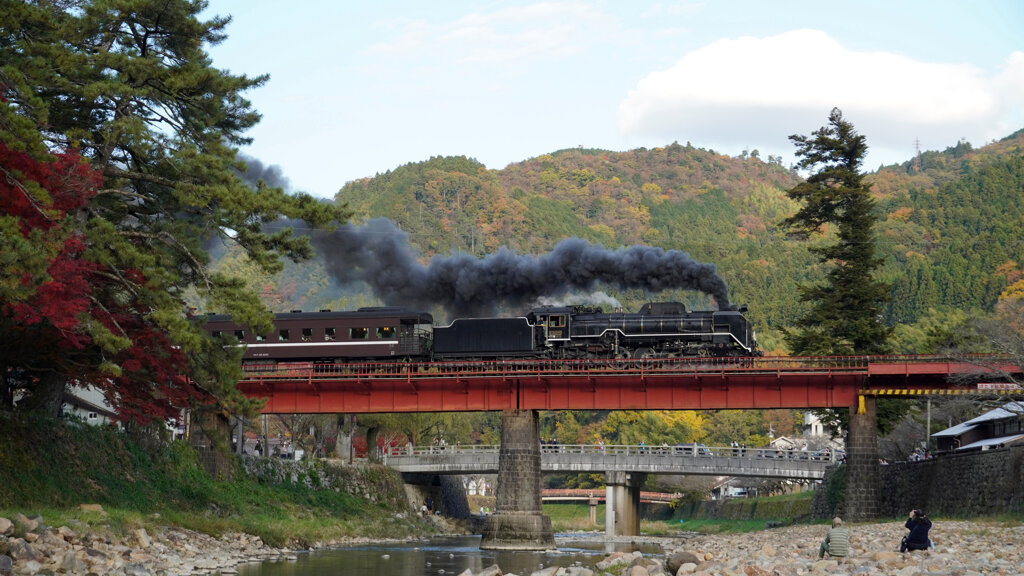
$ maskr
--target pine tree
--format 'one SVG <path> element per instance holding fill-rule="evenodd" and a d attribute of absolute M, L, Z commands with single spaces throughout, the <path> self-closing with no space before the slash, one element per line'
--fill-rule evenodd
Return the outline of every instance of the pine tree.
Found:
<path fill-rule="evenodd" d="M 15 378 L 30 398 L 42 399 L 41 409 L 55 413 L 65 382 L 95 385 L 103 389 L 123 419 L 142 421 L 171 414 L 189 402 L 211 403 L 223 410 L 245 414 L 256 407 L 233 388 L 239 372 L 237 353 L 205 336 L 185 301 L 185 294 L 195 292 L 217 311 L 228 312 L 255 329 L 269 329 L 272 317 L 241 281 L 212 273 L 206 248 L 217 242 L 240 244 L 251 260 L 270 272 L 281 269 L 280 258 L 303 259 L 313 254 L 308 241 L 284 227 L 269 233 L 266 228 L 283 216 L 321 227 L 347 218 L 348 212 L 303 194 L 291 196 L 276 188 L 251 189 L 238 177 L 245 167 L 236 157 L 237 147 L 249 142 L 244 133 L 260 119 L 242 93 L 262 85 L 267 77 L 235 75 L 214 68 L 204 47 L 224 41 L 228 18 L 198 19 L 208 3 L 195 0 L 0 0 L 0 144 L 25 167 L 33 164 L 16 154 L 28 154 L 42 165 L 80 154 L 102 178 L 97 186 L 85 187 L 81 205 L 59 218 L 59 235 L 78 241 L 73 257 L 88 273 L 75 285 L 51 263 L 49 276 L 33 275 L 29 284 L 7 290 L 0 311 L 0 351 L 0 365 L 0 375 Z M 53 170 L 31 171 L 4 165 L 8 197 L 19 197 L 37 210 L 56 214 L 54 200 L 82 186 L 44 176 Z M 73 302 L 85 302 L 69 324 L 56 326 L 54 317 L 27 314 L 31 303 L 49 293 L 59 293 L 57 283 L 74 292 Z M 28 237 L 5 233 L 0 239 L 1 253 Z M 24 220 L 5 202 L 0 215 Z M 35 348 L 18 343 L 39 342 Z"/>
<path fill-rule="evenodd" d="M 788 191 L 788 196 L 802 204 L 797 213 L 783 222 L 792 237 L 803 239 L 834 230 L 834 242 L 830 233 L 825 244 L 812 246 L 810 250 L 829 268 L 825 284 L 801 287 L 801 299 L 810 305 L 809 311 L 797 321 L 795 327 L 786 331 L 786 340 L 793 354 L 813 355 L 878 354 L 888 350 L 887 339 L 892 330 L 881 322 L 881 315 L 890 287 L 873 276 L 883 261 L 875 253 L 875 228 L 878 218 L 874 211 L 874 201 L 860 171 L 867 148 L 864 136 L 858 134 L 851 123 L 845 121 L 839 109 L 832 109 L 828 125 L 819 129 L 810 137 L 798 135 L 789 136 L 797 148 L 798 168 L 812 172 L 808 178 Z"/>

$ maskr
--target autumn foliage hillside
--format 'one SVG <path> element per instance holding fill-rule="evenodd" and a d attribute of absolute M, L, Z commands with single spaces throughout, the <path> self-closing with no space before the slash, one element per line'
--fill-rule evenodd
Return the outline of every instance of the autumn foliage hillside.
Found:
<path fill-rule="evenodd" d="M 762 159 L 756 151 L 733 157 L 675 142 L 667 147 L 620 152 L 586 149 L 562 150 L 493 170 L 467 157 L 437 157 L 344 185 L 335 198 L 355 211 L 356 219 L 384 216 L 394 220 L 424 257 L 457 252 L 483 256 L 504 245 L 522 253 L 544 254 L 563 238 L 576 236 L 610 248 L 642 244 L 686 251 L 699 261 L 714 263 L 729 287 L 732 302 L 748 304 L 764 347 L 771 351 L 784 351 L 777 332 L 801 312 L 797 286 L 822 279 L 823 269 L 809 255 L 806 244 L 787 239 L 778 223 L 796 209 L 784 192 L 801 178 L 775 158 Z M 909 325 L 948 316 L 950 311 L 991 310 L 1001 294 L 1024 278 L 1024 134 L 1020 132 L 976 150 L 965 142 L 868 173 L 878 204 L 880 253 L 887 261 L 880 274 L 893 285 L 893 298 L 886 310 L 886 322 Z M 379 303 L 363 287 L 335 287 L 315 265 L 290 268 L 276 278 L 252 277 L 250 282 L 259 283 L 265 302 L 275 309 L 345 309 Z M 712 305 L 703 294 L 691 293 L 646 294 L 607 291 L 629 309 L 650 298 L 679 298 L 699 307 Z M 229 255 L 221 264 L 245 272 Z"/>

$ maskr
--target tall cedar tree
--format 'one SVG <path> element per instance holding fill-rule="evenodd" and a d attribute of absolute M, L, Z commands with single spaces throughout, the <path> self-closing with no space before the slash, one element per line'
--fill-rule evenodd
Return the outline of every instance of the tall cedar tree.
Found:
<path fill-rule="evenodd" d="M 828 125 L 814 132 L 812 137 L 797 135 L 789 136 L 797 148 L 798 168 L 814 172 L 808 178 L 788 191 L 788 196 L 802 204 L 797 213 L 783 222 L 792 237 L 806 239 L 825 230 L 835 230 L 835 242 L 809 248 L 829 269 L 826 283 L 801 287 L 801 299 L 811 305 L 809 311 L 796 322 L 795 329 L 786 330 L 786 340 L 794 354 L 821 355 L 876 354 L 888 351 L 887 339 L 892 330 L 881 322 L 882 308 L 888 297 L 889 286 L 874 277 L 874 272 L 883 262 L 875 253 L 875 225 L 877 221 L 870 189 L 859 170 L 867 149 L 864 136 L 858 134 L 851 123 L 844 120 L 841 111 L 836 108 L 831 111 Z"/>
<path fill-rule="evenodd" d="M 172 416 L 184 405 L 203 405 L 234 413 L 251 413 L 259 406 L 235 390 L 239 367 L 237 349 L 206 337 L 184 298 L 194 291 L 212 309 L 229 313 L 258 331 L 269 330 L 272 316 L 240 281 L 210 272 L 207 248 L 218 242 L 235 243 L 268 272 L 281 269 L 280 258 L 302 259 L 312 255 L 307 239 L 293 236 L 289 229 L 267 234 L 263 225 L 283 217 L 301 219 L 318 228 L 348 219 L 348 210 L 266 186 L 254 191 L 238 178 L 244 167 L 236 158 L 237 147 L 249 141 L 243 134 L 260 119 L 242 93 L 267 81 L 215 69 L 204 48 L 223 41 L 229 18 L 198 19 L 207 2 L 193 0 L 0 0 L 0 197 L 0 253 L 4 258 L 0 287 L 0 407 L 9 409 L 17 387 L 26 394 L 20 405 L 55 414 L 66 384 L 99 386 L 124 421 L 140 422 Z"/>

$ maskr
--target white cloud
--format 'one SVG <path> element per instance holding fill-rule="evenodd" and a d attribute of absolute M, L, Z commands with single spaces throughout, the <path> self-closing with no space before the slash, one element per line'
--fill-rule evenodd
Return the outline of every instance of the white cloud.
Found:
<path fill-rule="evenodd" d="M 521 63 L 525 60 L 556 58 L 577 53 L 596 42 L 607 40 L 607 34 L 619 26 L 615 20 L 583 2 L 542 3 L 504 8 L 490 13 L 474 13 L 463 16 L 454 21 L 437 24 L 420 21 L 408 22 L 397 37 L 370 47 L 366 53 L 393 56 L 397 58 L 420 59 L 442 58 L 461 63 Z"/>
<path fill-rule="evenodd" d="M 992 75 L 972 65 L 922 62 L 903 55 L 885 52 L 857 52 L 846 48 L 821 31 L 799 30 L 764 38 L 746 37 L 720 40 L 689 53 L 667 70 L 653 72 L 636 85 L 619 107 L 618 120 L 620 133 L 629 140 L 684 140 L 731 149 L 750 147 L 789 154 L 792 148 L 785 137 L 793 133 L 807 134 L 826 123 L 829 109 L 839 107 L 876 152 L 876 160 L 902 161 L 912 154 L 914 141 L 920 138 L 924 147 L 944 148 L 963 136 L 980 146 L 986 139 L 1007 135 L 1007 118 L 1019 117 L 1024 97 L 1024 54 L 1012 53 L 1002 74 Z M 894 158 L 878 158 L 883 154 L 903 154 Z"/>

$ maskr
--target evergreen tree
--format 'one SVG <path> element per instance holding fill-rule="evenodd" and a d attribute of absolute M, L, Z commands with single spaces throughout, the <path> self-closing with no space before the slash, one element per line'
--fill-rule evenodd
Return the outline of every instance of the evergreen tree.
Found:
<path fill-rule="evenodd" d="M 813 171 L 808 178 L 788 191 L 788 196 L 802 204 L 797 213 L 783 222 L 792 237 L 806 239 L 825 230 L 835 230 L 835 240 L 809 248 L 829 269 L 825 284 L 801 287 L 801 299 L 810 304 L 810 309 L 785 336 L 792 353 L 810 355 L 875 354 L 888 351 L 887 339 L 891 329 L 881 322 L 882 308 L 887 299 L 889 286 L 873 277 L 882 260 L 875 253 L 875 227 L 877 220 L 869 185 L 865 184 L 860 168 L 867 150 L 864 136 L 858 134 L 851 123 L 845 121 L 839 109 L 832 109 L 828 125 L 819 129 L 810 137 L 798 135 L 789 136 L 796 146 L 799 169 Z"/>
<path fill-rule="evenodd" d="M 12 264 L 36 271 L 5 291 L 0 313 L 0 399 L 13 397 L 11 386 L 23 387 L 27 404 L 55 414 L 66 383 L 98 385 L 124 420 L 142 421 L 172 415 L 185 404 L 198 402 L 236 413 L 250 412 L 256 407 L 233 388 L 240 369 L 236 349 L 206 337 L 183 299 L 193 290 L 213 309 L 228 313 L 257 330 L 268 330 L 272 317 L 241 281 L 211 273 L 206 248 L 217 242 L 240 244 L 251 260 L 270 272 L 280 269 L 282 256 L 297 260 L 312 255 L 308 239 L 292 236 L 290 228 L 268 233 L 266 226 L 283 216 L 322 226 L 347 218 L 347 211 L 305 195 L 290 196 L 276 188 L 250 189 L 239 177 L 245 166 L 236 159 L 237 147 L 248 142 L 243 133 L 260 119 L 242 93 L 265 83 L 266 77 L 237 76 L 214 68 L 204 47 L 224 41 L 228 18 L 198 19 L 208 3 L 197 0 L 0 0 L 0 142 L 3 146 L 5 200 L 0 215 L 7 219 L 0 237 L 0 253 L 30 256 L 14 249 L 32 235 L 32 213 L 44 214 L 50 224 L 54 259 L 45 275 L 37 262 Z M 81 156 L 100 177 L 96 185 L 73 185 L 53 174 L 82 178 L 66 160 Z M 56 265 L 75 260 L 80 273 L 71 277 Z M 59 250 L 62 238 L 73 239 L 73 251 Z M 32 314 L 41 300 L 48 305 L 47 314 Z M 76 303 L 74 308 L 53 305 L 60 298 Z M 74 193 L 82 202 L 60 201 Z M 58 162 L 59 171 L 41 167 Z"/>

